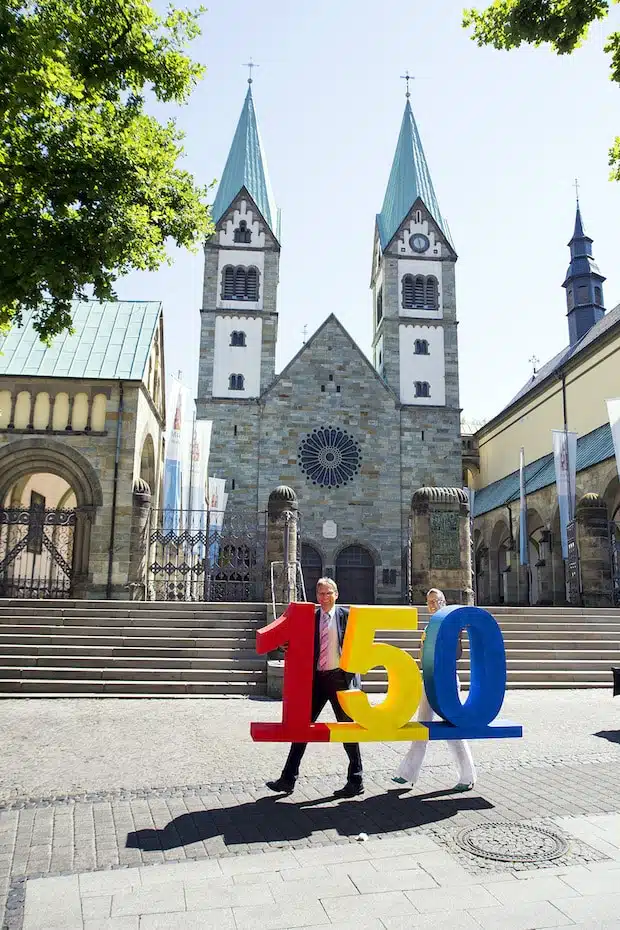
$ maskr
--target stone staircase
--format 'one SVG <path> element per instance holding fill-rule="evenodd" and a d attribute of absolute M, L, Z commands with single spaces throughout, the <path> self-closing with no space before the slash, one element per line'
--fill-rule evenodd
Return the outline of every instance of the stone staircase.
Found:
<path fill-rule="evenodd" d="M 147 697 L 176 697 L 206 695 L 263 695 L 266 691 L 266 660 L 255 652 L 256 631 L 266 623 L 266 606 L 259 604 L 232 604 L 55 600 L 0 600 L 0 697 L 104 696 Z"/>
<path fill-rule="evenodd" d="M 0 697 L 103 696 L 134 697 L 220 695 L 264 695 L 266 691 L 266 658 L 255 653 L 255 632 L 271 618 L 271 608 L 263 604 L 228 604 L 159 602 L 0 600 Z M 491 608 L 505 635 L 509 688 L 578 688 L 611 687 L 611 665 L 620 665 L 620 609 L 520 608 Z M 419 655 L 420 631 L 379 633 L 378 638 Z M 387 681 L 384 669 L 376 669 L 364 676 L 364 689 L 369 692 L 385 692 Z M 464 656 L 459 668 L 463 686 L 469 683 L 469 654 L 466 638 Z M 420 627 L 426 626 L 427 612 L 419 609 Z"/>

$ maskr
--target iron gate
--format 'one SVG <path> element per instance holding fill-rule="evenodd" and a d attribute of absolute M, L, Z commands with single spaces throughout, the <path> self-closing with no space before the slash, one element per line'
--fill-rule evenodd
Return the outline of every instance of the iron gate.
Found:
<path fill-rule="evenodd" d="M 190 511 L 186 512 L 162 510 L 152 512 L 149 539 L 147 594 L 148 600 L 187 601 L 251 602 L 264 600 L 266 529 L 266 514 L 254 511 Z"/>
<path fill-rule="evenodd" d="M 23 598 L 69 598 L 72 592 L 74 535 L 76 522 L 76 509 L 46 509 L 35 504 L 28 508 L 18 508 L 0 509 L 0 597 Z"/>
<path fill-rule="evenodd" d="M 612 522 L 610 525 L 610 539 L 612 562 L 612 576 L 614 604 L 620 607 L 620 522 Z"/>
<path fill-rule="evenodd" d="M 577 537 L 577 524 L 574 519 L 567 524 L 568 557 L 566 561 L 566 590 L 568 603 L 573 606 L 577 606 L 581 604 L 581 572 L 579 558 L 579 551 Z"/>

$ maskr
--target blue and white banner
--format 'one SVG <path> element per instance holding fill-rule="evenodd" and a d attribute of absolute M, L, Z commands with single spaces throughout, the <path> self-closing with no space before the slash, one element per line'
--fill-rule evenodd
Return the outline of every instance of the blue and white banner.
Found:
<path fill-rule="evenodd" d="M 606 399 L 608 415 L 612 436 L 617 468 L 619 479 L 620 477 L 620 398 Z"/>
<path fill-rule="evenodd" d="M 577 433 L 563 430 L 552 430 L 554 459 L 559 511 L 561 542 L 563 559 L 568 559 L 568 543 L 567 530 L 568 524 L 575 516 Z"/>
<path fill-rule="evenodd" d="M 208 465 L 212 425 L 211 421 L 194 419 L 191 452 L 191 458 L 190 475 L 188 484 L 189 490 L 187 505 L 187 528 L 190 533 L 194 534 L 200 531 L 206 531 L 206 518 L 208 502 Z"/>
<path fill-rule="evenodd" d="M 162 507 L 164 512 L 163 527 L 166 531 L 179 532 L 182 512 L 187 507 L 191 454 L 192 404 L 190 391 L 178 379 L 170 377 L 167 401 L 168 424 L 166 434 L 166 452 L 164 468 L 164 481 Z"/>
<path fill-rule="evenodd" d="M 520 448 L 520 465 L 519 470 L 520 492 L 520 528 L 519 532 L 520 546 L 520 565 L 528 565 L 529 561 L 528 544 L 529 543 L 527 525 L 527 506 L 525 482 L 525 458 L 524 447 Z"/>

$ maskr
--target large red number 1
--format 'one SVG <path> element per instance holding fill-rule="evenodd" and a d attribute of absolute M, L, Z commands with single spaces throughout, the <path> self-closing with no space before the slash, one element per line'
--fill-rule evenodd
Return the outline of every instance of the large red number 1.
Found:
<path fill-rule="evenodd" d="M 283 702 L 282 723 L 251 723 L 251 737 L 258 741 L 278 741 L 305 742 L 329 741 L 330 733 L 326 724 L 311 723 L 312 687 L 313 675 L 315 627 L 315 606 L 310 603 L 291 603 L 282 616 L 257 633 L 257 652 L 262 655 L 288 643 L 284 661 Z"/>

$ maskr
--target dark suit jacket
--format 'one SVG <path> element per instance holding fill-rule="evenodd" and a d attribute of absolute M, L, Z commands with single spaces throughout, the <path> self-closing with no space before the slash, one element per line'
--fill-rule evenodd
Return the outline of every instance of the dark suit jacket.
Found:
<path fill-rule="evenodd" d="M 338 633 L 339 651 L 342 651 L 349 613 L 349 609 L 336 604 L 335 609 L 335 617 Z M 314 661 L 313 666 L 316 674 L 318 660 L 320 651 L 320 620 L 321 608 L 317 607 L 315 611 Z M 344 672 L 347 681 L 348 687 L 361 688 L 361 675 L 348 672 Z"/>

